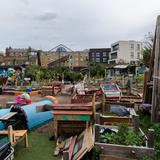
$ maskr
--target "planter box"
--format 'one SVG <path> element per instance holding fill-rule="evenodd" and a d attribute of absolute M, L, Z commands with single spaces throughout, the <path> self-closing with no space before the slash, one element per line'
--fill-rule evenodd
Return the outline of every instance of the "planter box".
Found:
<path fill-rule="evenodd" d="M 96 113 L 96 122 L 97 124 L 106 125 L 116 125 L 124 123 L 129 125 L 130 126 L 134 125 L 134 122 L 137 117 L 138 116 L 133 108 L 128 108 L 128 109 L 130 113 L 130 115 L 128 116 L 108 115 L 103 115 L 99 113 Z"/>
<path fill-rule="evenodd" d="M 74 95 L 71 100 L 71 103 L 87 103 L 92 102 L 94 94 L 86 94 L 84 95 Z M 96 101 L 101 101 L 101 97 L 97 95 L 95 97 Z"/>
<path fill-rule="evenodd" d="M 152 158 L 150 159 L 154 159 L 155 155 L 155 151 L 153 147 L 153 140 L 154 142 L 153 133 L 154 132 L 153 130 L 149 130 L 147 138 L 144 134 L 141 129 L 139 131 L 145 136 L 146 140 L 146 146 L 128 146 L 124 145 L 114 144 L 101 143 L 100 140 L 100 135 L 99 131 L 101 127 L 112 128 L 117 128 L 117 126 L 104 126 L 96 124 L 95 127 L 95 146 L 101 149 L 101 153 L 100 158 L 102 160 L 126 160 L 142 158 L 146 156 Z"/>

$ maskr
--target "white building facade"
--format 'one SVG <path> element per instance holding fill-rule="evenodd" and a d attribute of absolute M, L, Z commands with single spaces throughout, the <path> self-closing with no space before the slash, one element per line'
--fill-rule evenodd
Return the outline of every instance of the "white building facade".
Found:
<path fill-rule="evenodd" d="M 121 62 L 127 63 L 134 62 L 132 61 L 136 62 L 143 58 L 142 53 L 143 46 L 142 42 L 138 41 L 134 41 L 130 40 L 132 41 L 120 41 L 116 42 L 111 45 L 111 52 L 109 54 L 109 64 L 113 64 Z"/>

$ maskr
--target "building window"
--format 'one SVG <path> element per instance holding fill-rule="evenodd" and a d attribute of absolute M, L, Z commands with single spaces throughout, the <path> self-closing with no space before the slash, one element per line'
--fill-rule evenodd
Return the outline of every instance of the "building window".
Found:
<path fill-rule="evenodd" d="M 107 55 L 107 53 L 105 52 L 103 52 L 103 57 L 106 57 Z"/>
<path fill-rule="evenodd" d="M 137 50 L 140 50 L 140 44 L 137 44 Z"/>
<path fill-rule="evenodd" d="M 96 54 L 96 57 L 100 57 L 100 53 L 98 51 Z"/>
<path fill-rule="evenodd" d="M 131 52 L 130 58 L 131 57 L 133 60 L 134 56 L 134 52 Z"/>
<path fill-rule="evenodd" d="M 120 50 L 119 49 L 119 44 L 115 44 L 117 45 L 112 46 L 112 51 Z"/>
<path fill-rule="evenodd" d="M 94 53 L 91 53 L 91 56 L 94 57 Z"/>
<path fill-rule="evenodd" d="M 107 58 L 103 58 L 103 61 L 104 63 L 107 62 Z"/>
<path fill-rule="evenodd" d="M 134 44 L 130 44 L 132 45 L 130 46 L 133 51 L 134 48 Z"/>
<path fill-rule="evenodd" d="M 111 61 L 113 59 L 117 59 L 117 52 L 113 53 L 111 55 Z"/>
<path fill-rule="evenodd" d="M 140 59 L 140 52 L 137 52 L 137 59 Z"/>
<path fill-rule="evenodd" d="M 95 61 L 93 57 L 92 60 L 93 63 Z"/>
<path fill-rule="evenodd" d="M 100 58 L 96 58 L 96 62 L 100 62 Z"/>

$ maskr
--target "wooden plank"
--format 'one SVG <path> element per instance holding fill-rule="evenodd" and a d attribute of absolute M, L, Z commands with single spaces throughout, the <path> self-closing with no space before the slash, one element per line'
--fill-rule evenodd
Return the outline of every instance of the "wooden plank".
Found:
<path fill-rule="evenodd" d="M 16 112 L 10 112 L 0 117 L 1 122 L 2 121 L 10 119 L 12 117 L 18 113 Z"/>
<path fill-rule="evenodd" d="M 12 134 L 16 136 L 22 136 L 27 133 L 27 130 L 15 130 L 11 132 L 13 133 Z M 0 130 L 0 135 L 7 135 L 8 133 L 8 131 L 6 130 L 2 130 L 1 132 Z"/>
<path fill-rule="evenodd" d="M 72 158 L 73 153 L 75 144 L 76 142 L 77 136 L 74 136 L 71 141 L 71 144 L 70 144 L 68 152 L 69 152 L 69 159 L 67 160 L 71 160 Z"/>
<path fill-rule="evenodd" d="M 53 104 L 50 106 L 54 108 L 55 107 L 84 107 L 82 106 L 87 107 L 92 107 L 92 103 L 78 103 L 76 104 Z"/>
<path fill-rule="evenodd" d="M 90 107 L 86 106 L 82 107 L 84 106 L 80 107 L 66 106 L 68 107 L 54 107 L 54 110 L 92 110 L 92 108 L 93 107 L 89 106 Z"/>
<path fill-rule="evenodd" d="M 101 154 L 100 156 L 100 160 L 131 160 L 128 158 L 121 157 L 113 156 L 105 155 Z"/>
<path fill-rule="evenodd" d="M 56 110 L 54 111 L 53 109 L 52 113 L 55 115 L 93 115 L 93 112 L 91 111 L 71 111 L 73 110 L 69 111 L 60 110 Z"/>
<path fill-rule="evenodd" d="M 154 148 L 141 147 L 133 146 L 116 145 L 114 144 L 107 144 L 95 142 L 95 146 L 100 147 L 104 148 L 103 149 L 103 154 L 106 155 L 116 156 L 128 158 L 144 158 L 142 157 L 147 156 L 153 159 L 154 159 L 155 155 L 155 153 Z"/>
<path fill-rule="evenodd" d="M 79 146 L 81 146 L 81 148 L 79 148 L 79 150 L 74 154 L 73 159 L 74 160 L 79 160 L 89 151 L 90 151 L 93 146 L 93 144 L 92 146 L 93 142 L 91 144 L 92 139 L 93 140 L 91 134 L 90 136 L 91 131 L 90 133 L 88 129 L 86 129 L 78 136 L 77 140 L 81 140 L 77 142 L 76 145 L 83 144 Z"/>
<path fill-rule="evenodd" d="M 75 114 L 77 115 L 73 115 L 67 114 L 69 115 L 65 114 L 62 114 L 64 115 L 55 115 L 55 119 L 59 121 L 90 121 L 91 120 L 91 116 L 89 115 L 81 115 Z"/>

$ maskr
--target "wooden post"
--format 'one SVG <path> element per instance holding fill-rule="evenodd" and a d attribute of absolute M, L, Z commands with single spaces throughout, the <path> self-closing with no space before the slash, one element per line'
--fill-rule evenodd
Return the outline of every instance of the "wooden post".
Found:
<path fill-rule="evenodd" d="M 95 142 L 100 142 L 100 126 L 99 125 L 95 125 Z"/>
<path fill-rule="evenodd" d="M 106 112 L 111 112 L 111 106 L 110 102 L 106 102 Z"/>
<path fill-rule="evenodd" d="M 144 85 L 143 90 L 143 103 L 149 103 L 147 102 L 148 98 L 148 94 L 149 94 L 147 91 L 148 88 L 147 83 L 149 79 L 149 72 L 147 71 L 146 70 L 144 74 L 144 78 L 143 87 Z"/>
<path fill-rule="evenodd" d="M 154 129 L 148 129 L 148 134 L 147 135 L 148 139 L 147 143 L 147 147 L 152 148 L 154 148 Z"/>
<path fill-rule="evenodd" d="M 95 119 L 96 124 L 100 124 L 100 113 L 96 113 L 96 121 Z"/>
<path fill-rule="evenodd" d="M 93 112 L 94 120 L 96 120 L 96 115 L 95 117 L 96 110 L 95 101 L 96 93 L 93 94 L 92 103 L 92 108 Z"/>
<path fill-rule="evenodd" d="M 27 148 L 29 146 L 28 143 L 28 135 L 26 131 L 25 138 L 25 147 Z"/>
<path fill-rule="evenodd" d="M 152 97 L 152 101 L 151 118 L 152 122 L 158 122 L 159 120 L 160 101 L 160 16 L 158 16 L 157 19 L 155 34 L 153 46 L 153 54 L 152 52 L 154 59 L 154 63 L 153 80 L 153 86 Z"/>
<path fill-rule="evenodd" d="M 58 122 L 55 118 L 54 121 L 54 134 L 56 140 L 58 137 Z"/>
<path fill-rule="evenodd" d="M 137 131 L 139 128 L 139 115 L 133 115 L 133 125 L 135 130 Z"/>
<path fill-rule="evenodd" d="M 13 139 L 13 129 L 11 125 L 9 125 L 8 128 L 8 136 L 9 140 L 11 143 L 12 146 L 14 142 Z"/>
<path fill-rule="evenodd" d="M 104 115 L 106 109 L 106 105 L 105 100 L 106 102 L 105 94 L 103 94 L 102 97 L 102 114 Z"/>

